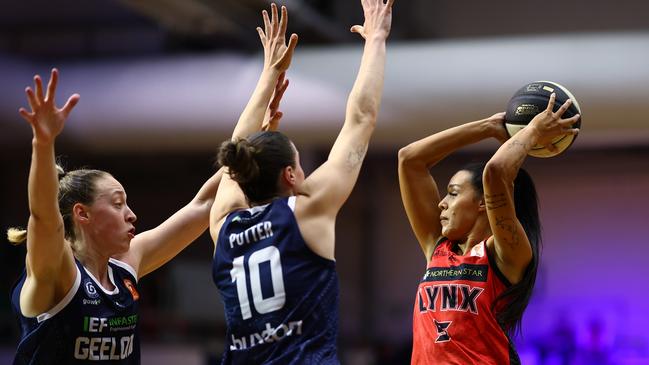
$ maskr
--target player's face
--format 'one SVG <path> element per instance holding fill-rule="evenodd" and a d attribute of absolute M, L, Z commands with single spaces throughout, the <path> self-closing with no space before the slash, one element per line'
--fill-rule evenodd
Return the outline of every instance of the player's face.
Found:
<path fill-rule="evenodd" d="M 440 214 L 440 221 L 442 229 L 442 235 L 451 240 L 461 240 L 467 237 L 481 213 L 480 206 L 481 197 L 471 183 L 472 173 L 464 170 L 456 173 L 451 179 L 447 187 L 447 195 L 439 202 Z"/>
<path fill-rule="evenodd" d="M 104 255 L 111 255 L 128 251 L 131 239 L 134 237 L 135 233 L 134 223 L 137 218 L 131 209 L 127 205 L 125 190 L 119 182 L 111 176 L 108 175 L 99 179 L 95 182 L 97 194 L 93 203 L 87 207 L 87 224 L 83 224 L 84 233 L 89 237 L 95 246 L 94 249 Z"/>

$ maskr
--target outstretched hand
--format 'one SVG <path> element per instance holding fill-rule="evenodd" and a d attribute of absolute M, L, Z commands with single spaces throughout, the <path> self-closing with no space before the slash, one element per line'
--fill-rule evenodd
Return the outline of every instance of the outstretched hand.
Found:
<path fill-rule="evenodd" d="M 264 50 L 264 69 L 273 68 L 281 72 L 286 71 L 290 65 L 293 53 L 298 41 L 298 37 L 294 32 L 290 37 L 288 45 L 287 46 L 285 37 L 288 20 L 288 14 L 285 6 L 281 6 L 281 18 L 278 17 L 277 4 L 271 3 L 271 15 L 270 19 L 266 10 L 262 11 L 264 23 L 264 30 L 260 27 L 257 28 Z"/>
<path fill-rule="evenodd" d="M 32 112 L 28 112 L 24 107 L 19 109 L 20 114 L 32 127 L 35 140 L 39 142 L 50 143 L 61 133 L 66 119 L 71 111 L 79 101 L 80 97 L 77 93 L 70 96 L 65 105 L 60 109 L 55 106 L 55 94 L 58 81 L 58 69 L 52 69 L 50 79 L 48 85 L 46 94 L 43 96 L 43 84 L 39 75 L 34 76 L 35 91 L 28 87 L 26 89 L 27 98 Z"/>
<path fill-rule="evenodd" d="M 363 6 L 365 20 L 363 25 L 353 25 L 349 31 L 360 34 L 365 39 L 376 36 L 386 40 L 391 28 L 392 12 L 392 6 L 395 0 L 387 0 L 387 4 L 382 0 L 361 0 L 362 8 Z"/>
<path fill-rule="evenodd" d="M 530 121 L 529 126 L 535 128 L 539 134 L 539 139 L 536 144 L 544 146 L 553 152 L 556 148 L 551 142 L 557 137 L 564 135 L 575 135 L 579 133 L 579 128 L 572 128 L 572 125 L 579 120 L 581 115 L 577 114 L 570 118 L 562 119 L 563 115 L 573 102 L 569 98 L 555 113 L 553 110 L 556 98 L 556 94 L 552 93 L 549 100 L 547 108 L 536 116 Z"/>
<path fill-rule="evenodd" d="M 289 85 L 289 80 L 285 78 L 285 73 L 283 72 L 279 77 L 270 103 L 267 109 L 262 126 L 262 131 L 274 131 L 278 130 L 279 123 L 283 115 L 283 113 L 279 110 L 279 106 L 284 93 Z"/>

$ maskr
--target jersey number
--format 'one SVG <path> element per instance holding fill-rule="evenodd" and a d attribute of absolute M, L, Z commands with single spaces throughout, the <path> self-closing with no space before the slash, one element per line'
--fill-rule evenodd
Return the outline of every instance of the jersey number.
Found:
<path fill-rule="evenodd" d="M 251 290 L 255 309 L 258 313 L 263 314 L 281 309 L 285 303 L 285 293 L 280 254 L 279 250 L 274 246 L 270 246 L 257 251 L 250 255 L 247 264 L 250 280 Z M 233 267 L 231 271 L 232 281 L 236 283 L 237 290 L 242 316 L 244 320 L 252 317 L 246 282 L 246 269 L 244 266 L 244 256 L 238 256 L 233 261 Z M 261 285 L 260 265 L 265 262 L 270 262 L 271 283 L 273 290 L 273 295 L 267 298 L 263 297 Z"/>

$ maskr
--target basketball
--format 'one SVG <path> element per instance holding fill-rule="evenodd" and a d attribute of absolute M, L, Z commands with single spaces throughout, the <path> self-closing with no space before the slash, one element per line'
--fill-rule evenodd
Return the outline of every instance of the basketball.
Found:
<path fill-rule="evenodd" d="M 562 119 L 569 118 L 577 114 L 581 114 L 579 103 L 570 91 L 563 86 L 557 83 L 549 81 L 537 81 L 525 85 L 514 94 L 507 105 L 505 119 L 505 127 L 509 136 L 511 137 L 523 128 L 539 113 L 547 108 L 551 93 L 556 93 L 555 105 L 553 107 L 553 111 L 557 111 L 564 102 L 571 98 L 572 103 L 563 115 Z M 529 153 L 531 156 L 543 158 L 553 157 L 561 153 L 571 146 L 577 136 L 567 134 L 556 138 L 551 143 L 558 149 L 553 152 L 540 145 L 535 145 Z M 573 128 L 580 128 L 581 122 L 581 117 L 577 122 L 572 125 Z"/>

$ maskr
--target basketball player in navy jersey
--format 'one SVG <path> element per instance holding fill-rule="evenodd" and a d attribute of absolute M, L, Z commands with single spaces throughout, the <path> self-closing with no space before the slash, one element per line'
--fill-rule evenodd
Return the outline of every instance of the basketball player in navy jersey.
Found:
<path fill-rule="evenodd" d="M 383 85 L 386 42 L 391 26 L 391 11 L 393 0 L 363 0 L 364 26 L 353 26 L 351 31 L 358 33 L 366 40 L 360 69 L 347 103 L 345 122 L 327 160 L 315 172 L 305 179 L 296 147 L 286 136 L 278 132 L 263 132 L 254 134 L 245 139 L 235 138 L 222 144 L 218 154 L 218 162 L 227 168 L 219 187 L 210 217 L 210 232 L 216 244 L 213 262 L 213 279 L 223 299 L 228 328 L 223 364 L 339 364 L 336 345 L 338 320 L 338 283 L 334 258 L 336 216 L 355 185 L 377 118 Z M 259 125 L 264 109 L 257 108 L 257 117 L 249 120 Z M 269 93 L 264 95 L 259 105 L 267 104 Z M 274 30 L 266 26 L 265 35 Z"/>
<path fill-rule="evenodd" d="M 27 230 L 10 229 L 7 236 L 12 243 L 27 243 L 26 270 L 12 291 L 12 305 L 20 324 L 22 335 L 13 364 L 140 364 L 140 353 L 138 331 L 138 280 L 167 262 L 198 237 L 208 226 L 210 210 L 223 172 L 218 172 L 205 183 L 191 202 L 154 229 L 135 235 L 136 216 L 127 204 L 127 195 L 122 185 L 106 171 L 82 169 L 64 173 L 55 163 L 54 142 L 62 131 L 66 118 L 78 101 L 79 95 L 72 95 L 62 109 L 55 106 L 55 94 L 59 71 L 53 70 L 45 96 L 40 76 L 35 76 L 35 90 L 26 89 L 31 112 L 21 109 L 20 113 L 32 127 L 33 133 L 31 166 L 28 185 L 30 216 Z M 266 56 L 277 72 L 263 71 L 254 95 L 269 88 L 276 98 L 261 109 L 269 109 L 263 124 L 275 128 L 282 114 L 277 110 L 279 99 L 289 83 L 283 79 L 297 40 L 292 39 L 288 47 L 278 44 L 278 36 L 268 37 Z M 238 123 L 233 135 L 243 137 L 253 132 L 250 123 Z M 249 104 L 242 117 L 251 109 Z M 252 101 L 260 101 L 253 96 Z"/>
<path fill-rule="evenodd" d="M 531 295 L 539 259 L 540 231 L 536 192 L 530 176 L 520 167 L 533 145 L 550 145 L 553 138 L 565 134 L 575 134 L 579 131 L 570 127 L 579 117 L 560 119 L 571 103 L 567 101 L 556 113 L 552 111 L 555 99 L 554 93 L 546 110 L 536 116 L 525 128 L 508 140 L 504 125 L 504 113 L 498 113 L 489 118 L 445 130 L 408 145 L 399 151 L 399 179 L 403 203 L 414 233 L 426 258 L 427 267 L 418 289 L 414 307 L 412 364 L 473 364 L 490 365 L 521 364 L 508 335 L 516 331 Z M 492 137 L 505 142 L 486 164 L 470 164 L 451 177 L 445 198 L 440 199 L 439 190 L 429 170 L 456 149 Z"/>

